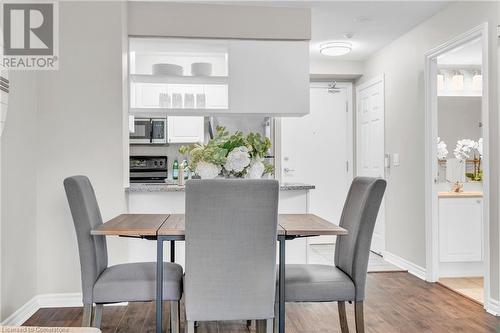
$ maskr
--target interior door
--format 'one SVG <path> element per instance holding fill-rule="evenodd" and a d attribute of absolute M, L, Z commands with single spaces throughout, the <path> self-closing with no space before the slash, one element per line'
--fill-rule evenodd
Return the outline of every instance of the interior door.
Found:
<path fill-rule="evenodd" d="M 384 80 L 382 76 L 357 87 L 356 91 L 357 109 L 357 175 L 361 176 L 385 178 L 385 167 L 384 165 L 385 153 L 384 106 Z M 385 251 L 385 201 L 383 201 L 381 206 L 379 212 L 374 231 L 371 247 L 371 251 L 381 254 Z"/>
<path fill-rule="evenodd" d="M 324 83 L 313 83 L 310 87 L 310 114 L 299 118 L 282 118 L 281 126 L 282 138 L 282 182 L 299 182 L 312 184 L 317 187 L 309 193 L 309 211 L 337 224 L 339 222 L 343 206 L 352 177 L 350 170 L 350 164 L 352 160 L 352 115 L 348 106 L 348 100 L 350 84 L 346 84 L 333 93 L 328 91 L 328 85 Z M 335 238 L 330 236 L 308 238 L 308 243 L 333 243 Z"/>

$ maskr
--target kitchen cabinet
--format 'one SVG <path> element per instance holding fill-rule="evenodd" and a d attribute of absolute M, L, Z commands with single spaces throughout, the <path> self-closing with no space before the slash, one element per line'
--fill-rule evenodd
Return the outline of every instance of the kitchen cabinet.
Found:
<path fill-rule="evenodd" d="M 473 262 L 479 262 L 483 260 L 483 205 L 482 198 L 478 197 L 441 197 L 439 200 L 439 241 L 440 263 Z"/>
<path fill-rule="evenodd" d="M 275 116 L 301 116 L 309 113 L 309 41 L 251 40 L 226 40 L 166 38 L 130 38 L 130 113 L 137 116 L 166 115 L 191 116 L 204 115 L 246 115 L 257 114 Z M 181 74 L 152 72 L 154 64 L 170 64 L 182 67 Z M 211 70 L 209 75 L 195 75 L 191 68 L 193 63 L 210 63 Z"/>
<path fill-rule="evenodd" d="M 168 143 L 203 143 L 204 139 L 204 117 L 176 116 L 167 116 L 167 131 Z"/>

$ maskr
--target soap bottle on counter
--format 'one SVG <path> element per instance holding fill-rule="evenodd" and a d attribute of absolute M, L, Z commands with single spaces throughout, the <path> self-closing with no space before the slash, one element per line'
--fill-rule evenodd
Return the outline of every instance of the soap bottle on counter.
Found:
<path fill-rule="evenodd" d="M 185 183 L 184 172 L 185 174 L 185 169 L 184 160 L 179 167 L 178 172 L 178 179 L 177 183 L 179 186 L 183 186 Z"/>
<path fill-rule="evenodd" d="M 173 163 L 172 172 L 172 176 L 173 180 L 177 180 L 178 179 L 179 171 L 179 164 L 177 158 Z"/>

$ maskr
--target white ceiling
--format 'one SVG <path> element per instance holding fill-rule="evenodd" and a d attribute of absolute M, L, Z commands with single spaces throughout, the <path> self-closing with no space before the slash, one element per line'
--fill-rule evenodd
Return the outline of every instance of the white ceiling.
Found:
<path fill-rule="evenodd" d="M 472 41 L 456 48 L 438 57 L 438 65 L 481 65 L 482 61 L 482 44 L 480 38 Z"/>
<path fill-rule="evenodd" d="M 217 3 L 281 7 L 302 7 L 311 8 L 312 15 L 311 59 L 360 60 L 364 60 L 375 52 L 399 37 L 438 12 L 448 5 L 451 1 L 219 1 Z M 355 34 L 350 41 L 353 45 L 353 51 L 347 55 L 333 58 L 324 56 L 319 53 L 319 44 L 326 41 L 345 41 L 344 33 L 350 33 Z"/>

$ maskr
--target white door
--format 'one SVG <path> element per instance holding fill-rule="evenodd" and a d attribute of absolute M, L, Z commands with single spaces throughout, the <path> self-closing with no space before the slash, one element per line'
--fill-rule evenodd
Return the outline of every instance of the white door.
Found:
<path fill-rule="evenodd" d="M 356 88 L 357 110 L 357 143 L 356 147 L 357 155 L 357 176 L 379 177 L 385 178 L 384 154 L 385 150 L 384 146 L 385 142 L 384 137 L 384 78 L 381 76 L 377 78 L 359 86 Z M 379 212 L 374 231 L 371 247 L 371 251 L 381 254 L 385 251 L 385 201 L 383 201 L 381 206 Z"/>
<path fill-rule="evenodd" d="M 338 225 L 352 175 L 350 166 L 352 161 L 352 113 L 348 103 L 352 88 L 351 84 L 343 84 L 336 93 L 328 92 L 328 85 L 324 83 L 312 83 L 310 89 L 310 114 L 300 118 L 282 118 L 282 162 L 282 182 L 297 182 L 313 184 L 317 187 L 309 193 L 309 211 Z M 333 243 L 334 237 L 315 237 L 308 239 L 309 244 L 322 242 Z"/>

